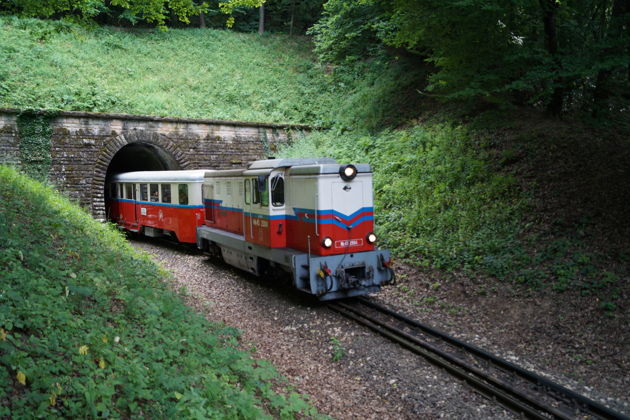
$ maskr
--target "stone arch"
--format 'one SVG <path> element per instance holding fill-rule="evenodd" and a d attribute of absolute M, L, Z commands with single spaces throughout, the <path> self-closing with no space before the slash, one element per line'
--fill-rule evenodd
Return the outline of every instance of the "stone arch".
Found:
<path fill-rule="evenodd" d="M 105 191 L 108 169 L 116 154 L 122 149 L 127 146 L 137 144 L 156 148 L 171 158 L 177 165 L 170 165 L 169 169 L 193 169 L 193 166 L 185 153 L 174 143 L 166 136 L 153 132 L 149 132 L 142 130 L 134 130 L 117 135 L 106 142 L 99 152 L 93 166 L 93 173 L 91 185 L 91 207 L 92 215 L 98 220 L 106 221 Z"/>

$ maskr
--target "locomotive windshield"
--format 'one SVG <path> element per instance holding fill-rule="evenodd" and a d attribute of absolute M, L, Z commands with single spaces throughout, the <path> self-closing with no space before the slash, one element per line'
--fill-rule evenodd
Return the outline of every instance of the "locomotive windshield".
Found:
<path fill-rule="evenodd" d="M 281 175 L 277 175 L 272 178 L 271 185 L 271 199 L 273 207 L 280 207 L 284 205 L 285 198 L 284 197 L 284 179 Z"/>

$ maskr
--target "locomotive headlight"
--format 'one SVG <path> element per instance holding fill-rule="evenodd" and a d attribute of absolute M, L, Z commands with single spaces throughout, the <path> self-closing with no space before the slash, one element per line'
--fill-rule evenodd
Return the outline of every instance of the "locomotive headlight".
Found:
<path fill-rule="evenodd" d="M 375 234 L 373 233 L 369 233 L 366 238 L 368 243 L 373 244 L 376 242 L 377 238 Z"/>
<path fill-rule="evenodd" d="M 333 240 L 329 237 L 325 237 L 322 242 L 322 246 L 325 248 L 331 248 L 333 244 Z"/>
<path fill-rule="evenodd" d="M 341 178 L 345 181 L 350 181 L 355 178 L 357 174 L 357 170 L 355 166 L 350 164 L 349 165 L 345 165 L 341 166 L 339 171 Z"/>

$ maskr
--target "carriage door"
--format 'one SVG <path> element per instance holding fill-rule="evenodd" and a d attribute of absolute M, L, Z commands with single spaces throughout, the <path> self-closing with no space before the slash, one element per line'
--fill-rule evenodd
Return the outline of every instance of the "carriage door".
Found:
<path fill-rule="evenodd" d="M 136 227 L 138 223 L 137 215 L 136 188 L 136 184 L 130 183 L 123 184 L 124 188 L 124 197 L 132 203 L 130 211 L 125 213 L 124 218 L 134 227 Z"/>

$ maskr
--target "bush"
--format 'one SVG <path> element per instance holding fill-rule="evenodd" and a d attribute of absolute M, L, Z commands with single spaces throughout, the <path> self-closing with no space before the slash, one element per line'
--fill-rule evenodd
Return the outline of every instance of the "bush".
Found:
<path fill-rule="evenodd" d="M 375 207 L 377 231 L 385 246 L 389 247 L 398 255 L 424 265 L 447 269 L 462 267 L 481 268 L 498 275 L 504 275 L 511 270 L 510 260 L 523 250 L 517 239 L 520 232 L 519 217 L 524 205 L 515 179 L 509 175 L 496 173 L 489 164 L 483 138 L 476 136 L 463 127 L 444 124 L 428 125 L 397 131 L 385 131 L 374 135 L 317 133 L 282 151 L 288 156 L 331 156 L 345 162 L 366 162 L 372 165 L 374 173 Z"/>

